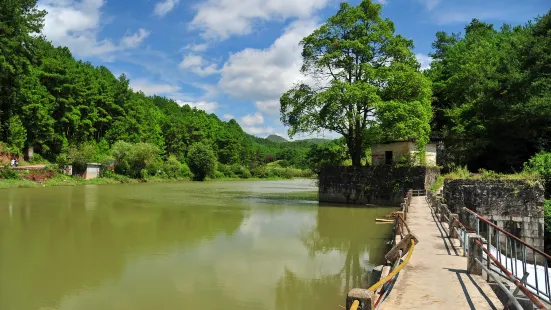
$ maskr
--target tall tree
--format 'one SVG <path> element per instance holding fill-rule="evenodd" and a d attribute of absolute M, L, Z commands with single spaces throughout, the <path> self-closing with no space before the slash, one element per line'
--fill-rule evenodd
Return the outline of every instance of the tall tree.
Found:
<path fill-rule="evenodd" d="M 482 168 L 500 171 L 517 171 L 523 168 L 523 163 L 535 153 L 551 147 L 551 106 L 549 102 L 549 92 L 551 85 L 549 75 L 549 53 L 550 49 L 549 26 L 550 15 L 549 13 L 534 24 L 514 27 L 505 24 L 498 31 L 491 25 L 475 19 L 465 27 L 465 32 L 463 36 L 438 33 L 434 44 L 435 52 L 431 55 L 434 60 L 427 74 L 433 81 L 434 99 L 433 104 L 437 115 L 432 127 L 443 136 L 451 161 L 461 165 L 467 164 L 472 171 Z"/>
<path fill-rule="evenodd" d="M 430 83 L 419 70 L 419 65 L 412 51 L 413 42 L 395 34 L 394 24 L 390 20 L 380 18 L 381 6 L 369 0 L 365 0 L 355 7 L 343 2 L 337 14 L 329 18 L 325 24 L 301 41 L 303 62 L 302 72 L 317 83 L 304 83 L 297 85 L 280 98 L 282 122 L 290 127 L 289 132 L 290 137 L 300 132 L 312 133 L 324 129 L 340 133 L 344 138 L 354 166 L 360 166 L 362 158 L 369 143 L 381 139 L 416 138 L 420 146 L 428 142 L 430 130 L 429 122 L 432 115 L 430 103 L 431 92 Z"/>
<path fill-rule="evenodd" d="M 2 126 L 0 129 L 0 138 L 5 141 L 7 133 L 8 120 L 13 116 L 19 113 L 18 101 L 20 96 L 20 91 L 24 77 L 29 71 L 32 64 L 36 61 L 37 53 L 35 43 L 37 39 L 36 34 L 40 33 L 43 23 L 43 18 L 47 12 L 36 9 L 37 0 L 0 0 L 0 123 Z"/>

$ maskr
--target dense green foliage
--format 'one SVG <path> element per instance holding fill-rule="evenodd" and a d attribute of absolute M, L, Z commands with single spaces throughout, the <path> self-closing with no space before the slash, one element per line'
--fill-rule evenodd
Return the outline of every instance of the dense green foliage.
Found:
<path fill-rule="evenodd" d="M 504 25 L 498 31 L 491 25 L 475 20 L 466 26 L 464 35 L 439 32 L 433 45 L 434 49 L 432 68 L 426 72 L 433 82 L 435 118 L 432 125 L 434 131 L 444 138 L 447 152 L 446 161 L 466 165 L 474 172 L 480 168 L 506 172 L 519 171 L 530 157 L 539 151 L 551 149 L 551 35 L 551 11 L 533 23 L 515 27 Z"/>
<path fill-rule="evenodd" d="M 193 174 L 193 178 L 200 181 L 204 180 L 207 176 L 213 177 L 215 172 L 216 164 L 216 158 L 212 149 L 208 145 L 198 142 L 191 145 L 189 152 L 189 156 L 188 160 L 190 169 Z"/>
<path fill-rule="evenodd" d="M 321 81 L 324 85 L 320 87 L 304 84 L 297 85 L 280 98 L 282 122 L 290 127 L 289 136 L 302 132 L 316 132 L 325 129 L 339 133 L 344 137 L 353 166 L 361 166 L 368 145 L 383 140 L 392 139 L 415 138 L 422 147 L 428 142 L 430 131 L 429 123 L 432 113 L 430 105 L 431 91 L 430 82 L 419 70 L 419 65 L 412 51 L 413 42 L 395 34 L 394 24 L 389 19 L 382 19 L 380 15 L 382 6 L 369 0 L 365 0 L 355 7 L 343 2 L 337 14 L 329 18 L 325 24 L 301 41 L 303 62 L 302 72 L 316 81 Z"/>
<path fill-rule="evenodd" d="M 310 150 L 307 155 L 308 161 L 308 167 L 313 171 L 318 172 L 325 166 L 336 166 L 343 165 L 345 161 L 349 158 L 348 155 L 346 145 L 344 139 L 338 139 L 331 142 L 319 145 L 314 145 Z"/>
<path fill-rule="evenodd" d="M 551 198 L 551 153 L 547 152 L 540 152 L 529 159 L 525 164 L 525 170 L 537 173 L 541 176 L 545 184 L 545 190 L 547 198 Z"/>

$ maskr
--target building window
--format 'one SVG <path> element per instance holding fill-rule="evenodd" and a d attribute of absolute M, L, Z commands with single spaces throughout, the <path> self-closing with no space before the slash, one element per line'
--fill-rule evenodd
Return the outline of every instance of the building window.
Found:
<path fill-rule="evenodd" d="M 393 156 L 393 152 L 391 151 L 385 151 L 385 164 L 389 164 L 388 165 L 392 164 Z"/>

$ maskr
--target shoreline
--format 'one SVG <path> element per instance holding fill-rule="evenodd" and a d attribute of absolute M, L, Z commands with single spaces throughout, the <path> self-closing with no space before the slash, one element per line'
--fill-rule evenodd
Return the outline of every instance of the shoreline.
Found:
<path fill-rule="evenodd" d="M 203 181 L 193 181 L 189 179 L 171 179 L 153 178 L 142 180 L 139 179 L 123 178 L 118 179 L 114 178 L 99 178 L 88 180 L 69 177 L 60 179 L 55 178 L 41 182 L 32 181 L 20 179 L 4 179 L 0 180 L 0 189 L 21 188 L 36 188 L 58 186 L 71 186 L 94 185 L 104 185 L 127 184 L 159 183 L 193 182 L 225 182 L 248 181 L 271 181 L 290 180 L 303 179 L 314 180 L 317 178 L 280 178 L 276 177 L 270 178 L 250 178 L 246 179 L 236 178 L 230 178 L 210 179 Z"/>

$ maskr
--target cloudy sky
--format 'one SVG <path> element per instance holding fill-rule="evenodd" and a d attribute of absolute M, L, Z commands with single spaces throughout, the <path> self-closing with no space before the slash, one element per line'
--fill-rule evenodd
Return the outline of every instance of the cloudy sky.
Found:
<path fill-rule="evenodd" d="M 155 94 L 172 98 L 182 104 L 186 103 L 211 113 L 215 113 L 223 120 L 236 119 L 247 132 L 260 136 L 276 133 L 286 137 L 286 130 L 279 120 L 279 96 L 301 77 L 299 70 L 301 63 L 299 41 L 337 11 L 340 0 L 39 0 L 39 7 L 48 11 L 43 32 L 54 44 L 68 46 L 76 57 L 87 60 L 97 65 L 105 65 L 116 75 L 124 73 L 130 78 L 132 88 L 150 95 Z M 416 56 L 425 68 L 430 64 L 431 45 L 437 31 L 458 32 L 474 17 L 499 25 L 503 23 L 519 24 L 544 13 L 551 7 L 548 0 L 374 0 L 383 4 L 383 15 L 393 20 L 398 33 L 414 40 Z M 350 0 L 350 4 L 356 5 L 361 0 Z"/>

